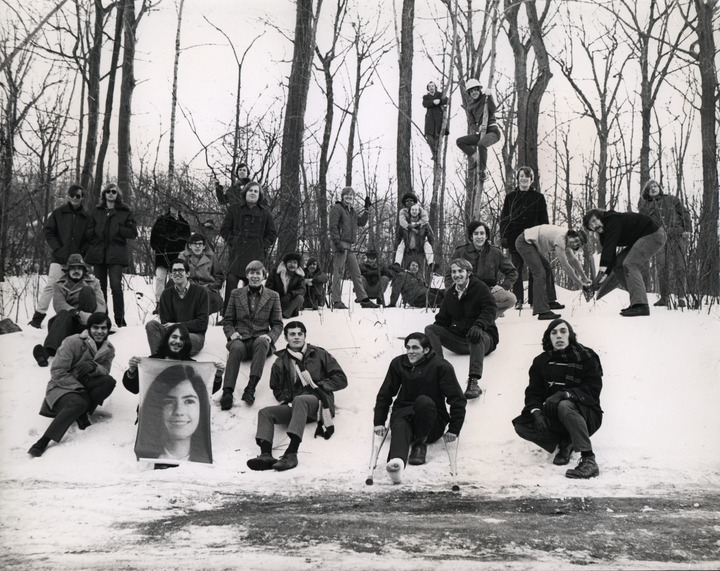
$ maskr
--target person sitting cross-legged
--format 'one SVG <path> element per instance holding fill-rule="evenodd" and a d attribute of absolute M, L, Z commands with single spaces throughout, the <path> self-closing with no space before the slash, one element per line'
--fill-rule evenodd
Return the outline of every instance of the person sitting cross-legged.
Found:
<path fill-rule="evenodd" d="M 229 352 L 223 385 L 223 392 L 220 402 L 221 410 L 231 410 L 233 402 L 233 394 L 242 360 L 251 360 L 249 379 L 241 398 L 250 406 L 255 402 L 255 391 L 263 372 L 265 361 L 274 349 L 274 344 L 283 330 L 280 298 L 277 292 L 262 286 L 267 273 L 264 266 L 259 260 L 249 262 L 245 269 L 248 285 L 232 291 L 222 324 L 228 342 L 226 346 Z"/>
<path fill-rule="evenodd" d="M 305 275 L 303 270 L 300 265 L 302 259 L 299 253 L 289 252 L 284 255 L 281 262 L 275 271 L 270 274 L 266 280 L 265 287 L 278 293 L 280 297 L 283 318 L 287 319 L 297 317 L 304 304 L 305 285 L 304 280 Z"/>
<path fill-rule="evenodd" d="M 192 344 L 191 355 L 196 355 L 204 347 L 205 335 L 208 327 L 209 305 L 207 289 L 189 281 L 189 265 L 187 261 L 179 258 L 171 262 L 171 274 L 173 285 L 165 289 L 161 295 L 159 307 L 159 317 L 160 321 L 152 320 L 147 323 L 145 327 L 151 355 L 157 352 L 167 329 L 179 323 L 185 325 L 189 331 Z"/>
<path fill-rule="evenodd" d="M 55 355 L 63 340 L 72 335 L 80 333 L 86 329 L 87 321 L 91 314 L 96 311 L 106 312 L 106 302 L 101 290 L 99 282 L 89 271 L 80 254 L 71 254 L 68 258 L 64 276 L 53 284 L 53 306 L 57 314 L 48 321 L 48 334 L 42 345 L 36 345 L 33 350 L 33 355 L 39 366 L 44 367 L 48 366 L 48 358 Z"/>
<path fill-rule="evenodd" d="M 567 465 L 574 450 L 580 451 L 581 457 L 577 467 L 566 471 L 567 478 L 589 478 L 600 475 L 590 438 L 600 427 L 603 413 L 599 400 L 602 387 L 602 367 L 598 356 L 593 350 L 578 343 L 573 327 L 564 319 L 556 319 L 549 324 L 542 337 L 543 353 L 535 358 L 529 371 L 529 384 L 525 391 L 525 405 L 521 414 L 512 421 L 516 432 L 522 438 L 530 441 L 551 453 L 559 449 L 553 461 L 554 465 Z"/>
<path fill-rule="evenodd" d="M 448 443 L 456 440 L 464 423 L 467 401 L 458 382 L 452 365 L 432 352 L 429 337 L 416 331 L 405 338 L 405 354 L 392 359 L 382 385 L 377 394 L 374 412 L 374 432 L 382 436 L 386 430 L 385 424 L 391 405 L 390 424 L 390 447 L 386 469 L 393 483 L 400 484 L 405 464 L 420 465 L 426 462 L 427 445 L 444 437 Z"/>
<path fill-rule="evenodd" d="M 283 330 L 288 347 L 277 352 L 277 360 L 273 363 L 270 380 L 270 386 L 279 405 L 265 407 L 259 411 L 256 438 L 261 454 L 246 463 L 251 470 L 267 470 L 272 468 L 278 471 L 293 469 L 298 465 L 298 450 L 307 423 L 316 420 L 318 424 L 315 435 L 328 439 L 334 432 L 333 418 L 335 414 L 334 392 L 346 388 L 348 383 L 345 373 L 332 355 L 322 348 L 306 343 L 307 329 L 301 321 L 290 321 Z M 287 425 L 287 433 L 290 439 L 289 446 L 280 459 L 273 458 L 272 447 L 275 424 Z"/>

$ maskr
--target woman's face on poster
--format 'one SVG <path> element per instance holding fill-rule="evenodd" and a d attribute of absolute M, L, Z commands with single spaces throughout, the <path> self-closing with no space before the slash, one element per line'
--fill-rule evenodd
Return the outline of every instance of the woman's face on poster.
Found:
<path fill-rule="evenodd" d="M 200 417 L 200 404 L 198 395 L 189 380 L 183 380 L 168 392 L 163 401 L 163 423 L 170 438 L 176 440 L 182 440 L 189 439 L 194 433 L 198 426 Z"/>

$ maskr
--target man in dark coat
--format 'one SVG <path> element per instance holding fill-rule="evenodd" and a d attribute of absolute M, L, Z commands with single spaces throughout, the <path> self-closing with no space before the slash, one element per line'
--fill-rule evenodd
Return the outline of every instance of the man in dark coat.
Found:
<path fill-rule="evenodd" d="M 187 260 L 177 258 L 171 264 L 171 274 L 173 285 L 165 289 L 161 296 L 159 304 L 159 317 L 160 321 L 152 320 L 147 323 L 145 327 L 151 354 L 155 354 L 159 349 L 166 330 L 172 326 L 179 323 L 188 328 L 192 345 L 191 355 L 196 355 L 204 346 L 205 335 L 208 327 L 209 309 L 209 300 L 207 290 L 202 286 L 189 282 L 189 266 Z"/>
<path fill-rule="evenodd" d="M 150 245 L 155 253 L 155 301 L 159 304 L 160 297 L 167 284 L 170 265 L 185 249 L 186 244 L 191 234 L 191 229 L 189 224 L 178 210 L 171 206 L 168 211 L 156 220 L 151 230 Z"/>
<path fill-rule="evenodd" d="M 387 429 L 385 425 L 391 404 L 390 428 L 391 439 L 386 470 L 395 484 L 401 482 L 402 472 L 406 464 L 420 465 L 426 462 L 426 444 L 436 442 L 444 435 L 446 442 L 456 441 L 464 422 L 467 401 L 457 380 L 453 367 L 432 351 L 428 336 L 418 332 L 407 335 L 404 343 L 406 354 L 392 359 L 385 378 L 377 394 L 373 421 L 375 433 L 382 436 Z"/>
<path fill-rule="evenodd" d="M 496 303 L 488 287 L 480 280 L 472 275 L 472 267 L 466 259 L 454 259 L 451 263 L 451 274 L 454 285 L 446 291 L 443 302 L 435 318 L 435 322 L 424 329 L 429 338 L 434 352 L 443 358 L 443 345 L 457 354 L 470 354 L 469 373 L 465 395 L 469 399 L 477 398 L 482 392 L 477 381 L 482 377 L 484 356 L 493 351 L 499 342 L 499 334 L 495 324 L 496 314 Z"/>
<path fill-rule="evenodd" d="M 274 272 L 266 279 L 265 287 L 277 292 L 280 297 L 283 318 L 288 319 L 297 316 L 304 303 L 305 286 L 304 282 L 305 272 L 300 268 L 301 256 L 293 251 L 284 255 L 282 261 Z"/>
<path fill-rule="evenodd" d="M 521 414 L 512 421 L 517 434 L 551 453 L 558 447 L 558 451 L 553 461 L 554 465 L 567 465 L 574 449 L 581 452 L 581 458 L 576 468 L 567 470 L 566 476 L 570 478 L 590 478 L 600 474 L 589 437 L 600 428 L 603 413 L 599 399 L 602 388 L 602 367 L 596 352 L 579 344 L 571 325 L 563 319 L 556 319 L 549 324 L 542 338 L 543 353 L 535 358 L 529 371 L 529 384 L 525 392 L 525 405 Z"/>
<path fill-rule="evenodd" d="M 427 85 L 427 93 L 423 95 L 422 104 L 426 111 L 424 126 L 424 134 L 427 142 L 431 149 L 433 162 L 437 160 L 438 141 L 442 132 L 442 128 L 444 109 L 448 102 L 448 98 L 438 91 L 436 84 L 430 81 Z"/>
<path fill-rule="evenodd" d="M 277 358 L 272 367 L 270 381 L 270 386 L 276 399 L 281 404 L 262 408 L 258 414 L 256 440 L 261 452 L 259 456 L 248 460 L 247 465 L 251 470 L 267 470 L 273 467 L 277 472 L 292 469 L 298 466 L 297 455 L 306 424 L 316 420 L 318 424 L 315 435 L 329 439 L 334 432 L 333 418 L 335 414 L 334 392 L 346 388 L 348 384 L 346 375 L 334 357 L 324 349 L 306 342 L 307 329 L 301 321 L 291 321 L 284 328 L 284 335 L 288 346 L 284 349 L 276 352 Z M 273 458 L 272 451 L 275 424 L 287 425 L 287 432 L 290 442 L 284 454 L 279 459 Z"/>
<path fill-rule="evenodd" d="M 506 309 L 513 307 L 518 299 L 510 290 L 518 277 L 518 272 L 512 263 L 499 247 L 490 242 L 490 228 L 485 222 L 474 220 L 468 225 L 467 234 L 470 242 L 456 248 L 450 259 L 462 258 L 466 259 L 471 263 L 473 270 L 473 275 L 484 282 L 490 289 L 497 304 L 497 317 L 502 317 Z M 446 287 L 450 287 L 453 281 L 448 267 L 444 279 Z M 502 281 L 498 282 L 498 276 L 502 276 Z"/>
<path fill-rule="evenodd" d="M 81 185 L 73 184 L 68 189 L 68 202 L 54 210 L 45 222 L 43 230 L 45 239 L 52 251 L 52 255 L 46 283 L 38 298 L 33 316 L 29 324 L 35 328 L 40 328 L 52 300 L 55 282 L 63 276 L 63 267 L 71 254 L 79 254 L 84 255 L 92 235 L 92 219 L 89 212 L 84 209 L 83 202 L 85 191 Z"/>
<path fill-rule="evenodd" d="M 249 170 L 246 162 L 240 162 L 235 169 L 235 181 L 226 192 L 223 187 L 216 178 L 215 181 L 215 191 L 219 204 L 230 205 L 244 201 L 243 191 L 245 186 L 252 180 L 249 176 Z"/>
<path fill-rule="evenodd" d="M 428 288 L 419 273 L 419 265 L 417 261 L 411 260 L 406 271 L 398 270 L 392 281 L 392 289 L 389 307 L 395 307 L 400 296 L 402 296 L 403 304 L 412 307 L 436 307 L 440 305 L 444 298 L 445 290 L 434 288 Z"/>
<path fill-rule="evenodd" d="M 326 305 L 326 296 L 325 285 L 328 280 L 327 274 L 320 268 L 318 259 L 314 257 L 310 257 L 307 262 L 306 266 L 304 270 L 305 275 L 304 282 L 306 288 L 304 297 L 305 299 L 304 307 L 307 309 L 315 309 L 315 310 Z"/>
<path fill-rule="evenodd" d="M 267 275 L 264 265 L 256 260 L 247 265 L 245 272 L 248 280 L 247 286 L 233 290 L 222 324 L 227 341 L 228 356 L 223 387 L 223 392 L 220 402 L 222 410 L 231 410 L 233 402 L 233 394 L 242 361 L 251 360 L 249 379 L 241 399 L 251 406 L 255 400 L 255 391 L 263 372 L 266 359 L 274 351 L 274 344 L 283 331 L 281 305 L 278 293 L 264 286 L 263 281 Z"/>
<path fill-rule="evenodd" d="M 376 300 L 377 304 L 381 306 L 385 306 L 385 292 L 393 276 L 392 272 L 386 266 L 379 264 L 377 251 L 373 250 L 369 250 L 366 254 L 366 261 L 360 267 L 363 285 L 369 297 Z"/>
<path fill-rule="evenodd" d="M 599 286 L 606 279 L 611 270 L 621 286 L 629 292 L 630 306 L 621 311 L 622 317 L 645 316 L 650 315 L 646 287 L 648 261 L 665 245 L 666 233 L 651 217 L 637 213 L 619 213 L 612 210 L 605 211 L 597 209 L 590 209 L 583 218 L 583 223 L 586 228 L 599 234 L 602 251 L 599 264 L 599 270 L 595 280 L 595 286 Z M 621 256 L 624 258 L 620 264 L 616 264 L 616 259 Z M 616 254 L 617 247 L 624 248 L 623 252 Z"/>
<path fill-rule="evenodd" d="M 247 283 L 245 271 L 248 264 L 255 260 L 265 262 L 267 252 L 273 245 L 277 237 L 277 233 L 270 210 L 263 202 L 263 197 L 260 185 L 256 182 L 250 182 L 244 187 L 242 201 L 231 204 L 221 226 L 220 234 L 230 249 L 229 266 L 226 277 L 226 284 L 224 308 L 227 308 L 232 292 L 238 285 L 241 279 Z"/>
<path fill-rule="evenodd" d="M 502 248 L 507 248 L 513 264 L 518 272 L 518 277 L 513 286 L 513 292 L 517 299 L 516 307 L 521 308 L 525 298 L 522 278 L 524 265 L 524 261 L 522 257 L 517 251 L 515 246 L 518 236 L 526 229 L 544 224 L 549 224 L 549 220 L 546 202 L 544 196 L 533 187 L 534 173 L 530 167 L 523 166 L 518 169 L 517 176 L 517 185 L 515 190 L 506 195 L 502 209 L 499 224 Z M 529 276 L 528 300 L 532 305 L 532 276 Z"/>
<path fill-rule="evenodd" d="M 687 273 L 686 250 L 692 227 L 691 215 L 679 198 L 664 193 L 658 182 L 654 180 L 649 180 L 644 187 L 643 192 L 638 205 L 640 213 L 651 217 L 657 224 L 665 229 L 667 236 L 666 244 L 657 254 L 654 260 L 656 265 L 660 297 L 654 306 L 668 306 L 670 293 L 675 293 L 678 297 L 678 302 L 682 308 L 684 304 L 687 291 Z"/>
<path fill-rule="evenodd" d="M 89 271 L 80 254 L 73 254 L 69 256 L 64 276 L 54 284 L 53 304 L 56 314 L 48 323 L 48 334 L 43 344 L 34 346 L 33 355 L 39 366 L 44 367 L 48 366 L 48 358 L 55 355 L 63 340 L 72 335 L 81 333 L 86 327 L 88 318 L 96 311 L 106 312 L 106 303 L 101 290 L 99 282 Z"/>

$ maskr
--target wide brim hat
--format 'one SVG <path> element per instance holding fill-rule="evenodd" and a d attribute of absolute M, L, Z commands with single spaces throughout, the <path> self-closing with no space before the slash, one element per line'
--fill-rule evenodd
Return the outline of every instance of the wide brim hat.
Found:
<path fill-rule="evenodd" d="M 70 267 L 75 266 L 82 266 L 86 273 L 90 270 L 89 266 L 85 263 L 83 258 L 81 254 L 76 253 L 70 255 L 64 267 L 64 271 L 68 271 Z"/>

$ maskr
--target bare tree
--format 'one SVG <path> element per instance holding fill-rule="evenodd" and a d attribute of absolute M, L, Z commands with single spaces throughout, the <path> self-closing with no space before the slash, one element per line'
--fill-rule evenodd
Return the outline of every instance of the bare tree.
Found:
<path fill-rule="evenodd" d="M 168 153 L 168 192 L 172 191 L 175 172 L 175 137 L 176 119 L 177 101 L 178 79 L 179 62 L 181 50 L 181 39 L 182 17 L 184 5 L 184 0 L 179 0 L 179 4 L 176 5 L 177 15 L 177 19 L 173 71 L 173 80 L 171 96 L 171 106 L 170 129 Z"/>
<path fill-rule="evenodd" d="M 412 191 L 410 148 L 412 121 L 412 81 L 414 41 L 413 37 L 415 4 L 415 0 L 403 0 L 402 9 L 399 67 L 398 106 L 398 121 L 396 145 L 396 157 L 398 204 L 404 194 Z"/>

